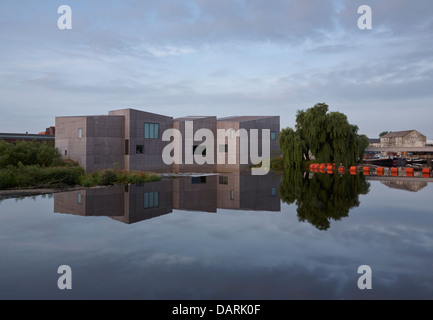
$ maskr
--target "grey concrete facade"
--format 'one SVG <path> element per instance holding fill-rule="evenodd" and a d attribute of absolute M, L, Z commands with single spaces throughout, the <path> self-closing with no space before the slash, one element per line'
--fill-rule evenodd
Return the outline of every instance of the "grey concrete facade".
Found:
<path fill-rule="evenodd" d="M 227 172 L 248 170 L 253 163 L 250 156 L 252 144 L 251 133 L 258 132 L 257 156 L 262 156 L 262 129 L 271 131 L 270 144 L 270 158 L 279 154 L 278 137 L 280 129 L 280 121 L 279 116 L 243 116 L 218 119 L 214 116 L 208 116 L 176 118 L 132 109 L 111 110 L 108 115 L 92 116 L 56 117 L 56 133 L 55 144 L 63 156 L 78 162 L 88 172 L 102 169 L 117 168 L 132 171 L 171 172 L 196 172 L 200 173 L 211 172 Z M 163 151 L 170 145 L 176 145 L 181 151 L 180 163 L 166 164 L 163 159 Z M 169 129 L 175 129 L 180 134 L 180 139 L 163 140 L 163 133 Z M 198 163 L 192 152 L 203 159 L 206 163 Z M 213 135 L 212 139 L 201 135 L 204 131 Z M 205 143 L 207 148 L 202 148 Z"/>
<path fill-rule="evenodd" d="M 263 176 L 255 176 L 248 172 L 235 172 L 210 175 L 184 177 L 177 179 L 166 179 L 156 182 L 151 182 L 138 185 L 114 186 L 74 191 L 54 194 L 54 212 L 84 216 L 106 216 L 121 222 L 129 224 L 153 218 L 171 213 L 176 210 L 207 212 L 218 213 L 218 209 L 229 209 L 234 210 L 279 212 L 281 208 L 279 193 L 280 175 L 273 173 Z"/>
<path fill-rule="evenodd" d="M 168 143 L 161 140 L 162 132 L 173 127 L 173 118 L 166 116 L 156 114 L 132 109 L 122 109 L 108 112 L 110 116 L 123 116 L 125 120 L 123 149 L 124 161 L 123 169 L 130 171 L 140 171 L 167 172 L 171 170 L 170 166 L 164 163 L 161 156 L 164 148 Z M 145 124 L 158 124 L 157 137 L 149 138 L 145 136 Z"/>
<path fill-rule="evenodd" d="M 64 157 L 78 162 L 87 172 L 91 172 L 100 169 L 112 168 L 116 167 L 123 168 L 124 164 L 124 160 L 122 154 L 124 146 L 124 133 L 125 121 L 123 116 L 103 116 L 56 117 L 56 126 L 57 130 L 55 140 L 55 145 Z"/>
<path fill-rule="evenodd" d="M 250 138 L 252 130 L 257 130 L 258 134 L 258 142 L 257 147 L 259 156 L 262 155 L 262 130 L 269 129 L 271 133 L 270 146 L 270 158 L 274 157 L 280 154 L 278 139 L 280 128 L 280 120 L 279 116 L 242 116 L 238 117 L 231 117 L 218 119 L 217 124 L 217 128 L 221 134 L 224 130 L 226 135 L 218 134 L 217 146 L 217 168 L 218 172 L 228 172 L 248 170 L 252 163 L 251 158 L 251 148 L 254 141 Z M 242 159 L 243 155 L 247 157 Z"/>

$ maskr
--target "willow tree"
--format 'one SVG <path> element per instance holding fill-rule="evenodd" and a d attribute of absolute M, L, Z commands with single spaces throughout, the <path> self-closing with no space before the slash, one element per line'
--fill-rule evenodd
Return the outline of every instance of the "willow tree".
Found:
<path fill-rule="evenodd" d="M 308 222 L 315 226 L 318 230 L 326 230 L 330 228 L 332 220 L 337 221 L 348 216 L 351 209 L 359 206 L 360 202 L 359 195 L 369 194 L 370 186 L 364 175 L 351 175 L 347 174 L 341 175 L 336 174 L 312 175 L 311 177 L 300 170 L 288 169 L 284 170 L 281 182 L 279 188 L 281 200 L 288 204 L 296 204 L 297 208 L 297 217 L 300 222 Z"/>
<path fill-rule="evenodd" d="M 347 117 L 343 113 L 337 112 L 328 113 L 328 104 L 320 103 L 305 111 L 300 109 L 297 113 L 295 130 L 289 128 L 281 130 L 279 140 L 285 166 L 297 168 L 302 161 L 310 159 L 310 153 L 317 161 L 326 162 L 332 162 L 341 165 L 348 166 L 352 165 L 362 157 L 368 144 L 368 138 L 364 135 L 358 135 L 358 127 L 349 123 Z"/>

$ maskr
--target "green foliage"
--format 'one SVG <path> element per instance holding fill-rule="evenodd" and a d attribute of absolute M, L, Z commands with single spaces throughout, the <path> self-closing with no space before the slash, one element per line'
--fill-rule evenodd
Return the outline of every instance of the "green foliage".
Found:
<path fill-rule="evenodd" d="M 329 229 L 331 219 L 336 221 L 348 216 L 350 210 L 355 207 L 359 206 L 359 194 L 368 194 L 370 185 L 366 180 L 364 175 L 353 175 L 345 174 L 340 176 L 339 174 L 314 174 L 311 178 L 309 174 L 300 170 L 288 169 L 284 171 L 282 180 L 280 184 L 280 197 L 282 201 L 291 204 L 296 203 L 297 207 L 297 212 L 299 221 L 307 221 L 320 230 L 325 230 Z"/>
<path fill-rule="evenodd" d="M 321 162 L 331 162 L 340 165 L 349 166 L 362 159 L 364 153 L 369 144 L 368 139 L 365 135 L 358 135 L 358 127 L 349 123 L 346 116 L 339 112 L 334 112 L 328 113 L 328 104 L 320 103 L 305 111 L 299 110 L 296 117 L 296 123 L 295 130 L 291 128 L 282 129 L 279 139 L 280 148 L 282 151 L 284 163 L 286 167 L 300 169 L 303 162 L 310 159 L 310 153 L 314 156 L 315 160 Z"/>
<path fill-rule="evenodd" d="M 379 136 L 379 137 L 383 137 L 385 135 L 389 133 L 389 131 L 384 131 L 380 133 Z"/>
<path fill-rule="evenodd" d="M 104 170 L 101 174 L 99 180 L 99 184 L 107 186 L 108 185 L 114 185 L 117 181 L 117 175 L 115 171 L 113 170 Z"/>
<path fill-rule="evenodd" d="M 80 167 L 54 167 L 44 168 L 37 166 L 9 166 L 6 168 L 0 170 L 0 189 L 22 188 L 31 186 L 32 187 L 52 187 L 76 185 L 80 184 L 81 178 L 85 171 Z"/>
<path fill-rule="evenodd" d="M 62 161 L 60 152 L 54 146 L 52 142 L 22 141 L 17 142 L 15 145 L 2 140 L 0 142 L 0 168 L 4 168 L 8 166 L 17 166 L 20 164 L 24 166 L 38 165 L 43 167 L 56 166 L 60 165 Z"/>

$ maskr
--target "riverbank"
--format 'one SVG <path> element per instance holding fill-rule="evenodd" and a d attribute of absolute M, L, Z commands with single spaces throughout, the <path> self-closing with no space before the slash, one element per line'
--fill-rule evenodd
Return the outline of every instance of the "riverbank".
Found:
<path fill-rule="evenodd" d="M 0 201 L 8 199 L 27 197 L 44 195 L 56 193 L 72 191 L 88 189 L 90 188 L 79 186 L 68 186 L 70 187 L 54 188 L 32 188 L 18 189 L 4 190 L 0 190 Z M 92 188 L 97 188 L 96 186 Z M 97 186 L 100 187 L 102 186 Z"/>

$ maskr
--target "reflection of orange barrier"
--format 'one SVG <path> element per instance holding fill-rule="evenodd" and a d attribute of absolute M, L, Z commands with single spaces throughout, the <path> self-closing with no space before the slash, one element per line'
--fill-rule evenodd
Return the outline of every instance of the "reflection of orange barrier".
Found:
<path fill-rule="evenodd" d="M 363 172 L 365 175 L 369 175 L 370 171 L 370 168 L 368 167 L 363 167 Z"/>
<path fill-rule="evenodd" d="M 391 175 L 394 176 L 398 176 L 398 168 L 393 167 L 392 169 L 391 167 Z"/>
<path fill-rule="evenodd" d="M 383 176 L 384 172 L 384 168 L 382 167 L 378 167 L 376 171 L 377 175 L 382 176 Z"/>
<path fill-rule="evenodd" d="M 340 166 L 338 169 L 339 174 L 340 173 L 344 173 L 345 171 L 345 167 L 344 166 Z"/>
<path fill-rule="evenodd" d="M 422 176 L 424 178 L 430 178 L 430 174 L 428 173 L 423 173 Z"/>
<path fill-rule="evenodd" d="M 406 168 L 406 175 L 409 176 L 413 176 L 414 174 L 414 172 L 413 168 Z"/>

